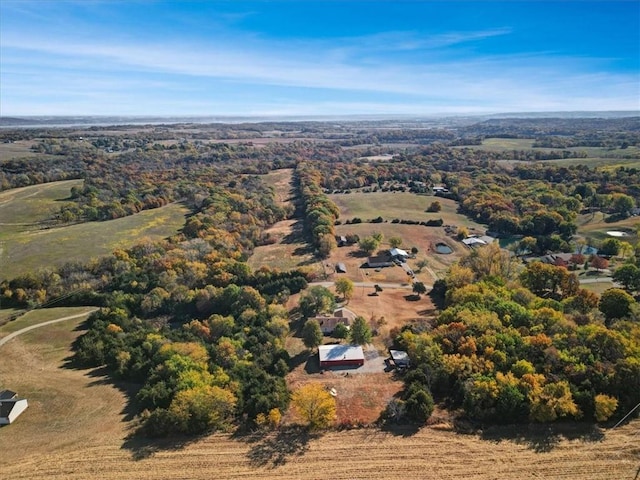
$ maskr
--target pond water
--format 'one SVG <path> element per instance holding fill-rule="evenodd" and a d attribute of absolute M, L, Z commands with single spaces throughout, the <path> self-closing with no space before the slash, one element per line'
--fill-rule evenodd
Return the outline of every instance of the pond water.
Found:
<path fill-rule="evenodd" d="M 615 237 L 624 237 L 629 235 L 625 232 L 621 231 L 609 231 L 605 232 L 610 236 Z"/>
<path fill-rule="evenodd" d="M 435 251 L 438 253 L 445 254 L 449 254 L 453 252 L 452 248 L 448 245 L 445 243 L 437 243 L 435 246 Z"/>

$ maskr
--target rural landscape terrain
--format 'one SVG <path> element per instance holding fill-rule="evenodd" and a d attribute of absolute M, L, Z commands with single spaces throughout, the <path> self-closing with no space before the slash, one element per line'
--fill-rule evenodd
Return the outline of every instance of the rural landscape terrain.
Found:
<path fill-rule="evenodd" d="M 640 116 L 614 112 L 604 115 L 413 118 L 206 123 L 152 120 L 101 125 L 69 119 L 52 126 L 46 120 L 1 118 L 0 151 L 0 387 L 27 399 L 30 405 L 14 423 L 0 427 L 0 452 L 12 452 L 10 462 L 0 461 L 0 477 L 14 479 L 247 478 L 361 478 L 640 479 Z M 356 367 L 343 358 L 325 364 L 319 349 L 339 346 L 363 352 Z"/>

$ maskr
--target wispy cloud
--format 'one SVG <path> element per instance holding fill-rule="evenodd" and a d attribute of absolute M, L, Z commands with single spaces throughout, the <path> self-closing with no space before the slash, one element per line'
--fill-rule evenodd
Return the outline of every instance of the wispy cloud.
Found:
<path fill-rule="evenodd" d="M 202 113 L 211 113 L 211 109 L 243 110 L 261 114 L 268 112 L 295 113 L 385 113 L 456 112 L 577 109 L 640 109 L 636 74 L 613 74 L 598 70 L 598 59 L 561 57 L 544 52 L 522 55 L 489 55 L 469 57 L 446 54 L 458 47 L 468 48 L 491 38 L 510 35 L 511 28 L 441 33 L 430 35 L 396 31 L 328 40 L 269 40 L 256 35 L 225 31 L 205 40 L 124 39 L 116 34 L 111 38 L 56 34 L 55 41 L 34 32 L 27 36 L 12 28 L 1 33 L 3 113 L 53 113 L 64 105 L 65 112 L 86 113 L 97 104 L 113 110 L 105 113 L 127 113 L 132 104 L 151 113 Z M 255 99 L 250 106 L 232 103 L 244 95 Z M 201 95 L 198 100 L 179 94 L 188 90 Z M 224 95 L 230 82 L 236 86 L 235 95 Z M 277 102 L 259 98 L 279 98 Z M 45 92 L 52 98 L 47 102 Z"/>

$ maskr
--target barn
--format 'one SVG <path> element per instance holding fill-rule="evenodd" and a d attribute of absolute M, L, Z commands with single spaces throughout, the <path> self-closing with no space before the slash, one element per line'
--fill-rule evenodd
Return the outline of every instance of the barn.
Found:
<path fill-rule="evenodd" d="M 7 425 L 12 423 L 28 406 L 27 400 L 23 398 L 18 398 L 16 393 L 9 390 L 4 390 L 0 392 L 0 425 Z"/>
<path fill-rule="evenodd" d="M 361 346 L 351 345 L 323 345 L 318 347 L 319 358 L 320 362 L 320 368 L 343 367 L 358 367 L 364 365 L 364 353 Z"/>

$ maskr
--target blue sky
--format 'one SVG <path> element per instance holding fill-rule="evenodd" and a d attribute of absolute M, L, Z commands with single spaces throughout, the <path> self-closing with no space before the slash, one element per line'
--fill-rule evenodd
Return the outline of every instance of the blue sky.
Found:
<path fill-rule="evenodd" d="M 640 110 L 640 0 L 616 1 L 394 1 L 236 1 L 0 0 L 0 115 L 306 115 L 405 114 L 414 115 L 549 111 Z"/>

